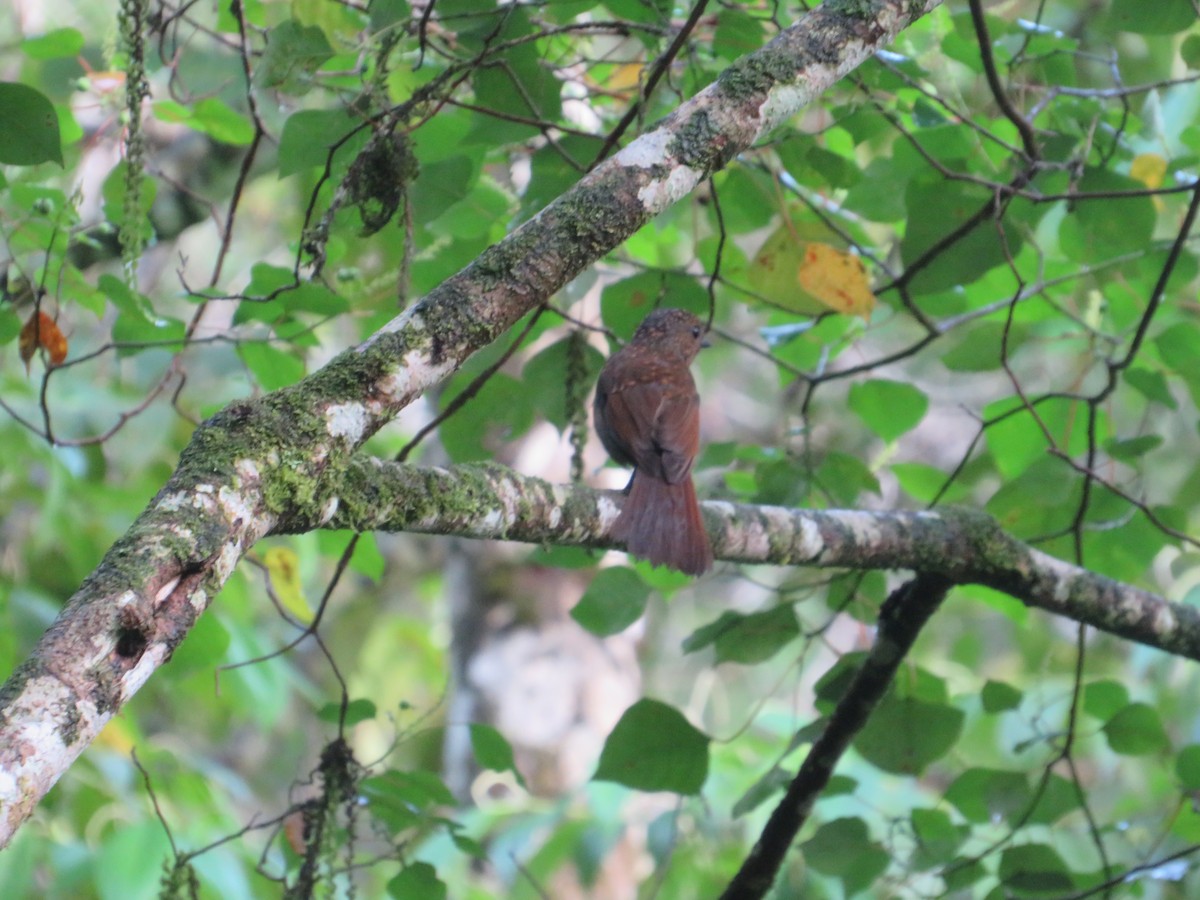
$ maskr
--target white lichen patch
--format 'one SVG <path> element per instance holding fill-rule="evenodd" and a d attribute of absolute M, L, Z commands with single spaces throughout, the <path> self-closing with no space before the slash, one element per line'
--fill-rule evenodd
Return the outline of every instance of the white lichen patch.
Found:
<path fill-rule="evenodd" d="M 166 661 L 167 651 L 165 644 L 160 642 L 149 645 L 131 669 L 126 672 L 122 679 L 122 699 L 127 700 L 142 687 L 152 674 Z"/>
<path fill-rule="evenodd" d="M 814 91 L 807 81 L 802 83 L 790 83 L 777 85 L 768 91 L 767 97 L 759 107 L 758 112 L 759 125 L 756 139 L 762 138 L 794 115 L 811 101 L 814 95 Z"/>
<path fill-rule="evenodd" d="M 179 576 L 176 576 L 161 587 L 156 594 L 154 600 L 154 605 L 159 605 L 166 600 L 178 585 L 181 579 Z"/>
<path fill-rule="evenodd" d="M 366 411 L 362 404 L 356 403 L 333 404 L 325 410 L 326 429 L 329 435 L 335 438 L 343 438 L 354 444 L 360 443 L 366 430 L 368 419 Z"/>
<path fill-rule="evenodd" d="M 328 499 L 323 506 L 320 513 L 320 524 L 324 524 L 331 520 L 338 510 L 340 502 L 340 497 L 334 496 Z"/>
<path fill-rule="evenodd" d="M 482 534 L 490 534 L 499 533 L 500 527 L 506 523 L 506 517 L 501 509 L 492 509 L 482 516 L 479 522 L 479 528 Z"/>
<path fill-rule="evenodd" d="M 849 510 L 843 510 L 829 513 L 841 524 L 849 529 L 856 543 L 863 546 L 873 546 L 878 544 L 883 540 L 878 517 L 872 513 Z"/>
<path fill-rule="evenodd" d="M 208 607 L 209 599 L 207 592 L 203 589 L 198 589 L 192 593 L 188 599 L 191 606 L 199 613 L 203 612 Z"/>
<path fill-rule="evenodd" d="M 672 169 L 665 179 L 657 179 L 643 186 L 638 192 L 638 198 L 646 210 L 653 213 L 663 210 L 689 193 L 700 182 L 701 171 L 685 165 L 679 165 Z"/>
<path fill-rule="evenodd" d="M 253 483 L 258 481 L 260 477 L 260 470 L 256 461 L 249 458 L 244 458 L 236 461 L 235 466 L 235 470 L 239 479 L 244 483 L 248 482 Z M 277 457 L 273 458 L 268 457 L 268 463 L 273 465 L 278 462 Z"/>
<path fill-rule="evenodd" d="M 114 606 L 119 609 L 127 606 L 134 605 L 138 602 L 138 594 L 131 590 L 127 590 L 118 596 L 113 602 Z"/>
<path fill-rule="evenodd" d="M 411 326 L 423 332 L 426 327 L 420 312 L 420 304 L 414 304 L 395 317 L 364 342 L 358 346 L 357 351 L 361 352 L 369 348 L 381 334 L 398 332 L 406 327 Z"/>
<path fill-rule="evenodd" d="M 816 560 L 822 555 L 825 549 L 825 545 L 817 524 L 811 519 L 803 516 L 799 521 L 799 528 L 793 543 L 799 558 L 803 560 Z"/>
<path fill-rule="evenodd" d="M 241 521 L 244 528 L 254 515 L 254 509 L 241 491 L 234 491 L 232 487 L 223 487 L 217 493 L 217 503 L 221 503 L 221 509 L 227 521 L 232 522 Z"/>
<path fill-rule="evenodd" d="M 613 156 L 613 164 L 624 167 L 648 168 L 668 163 L 667 150 L 675 136 L 667 129 L 661 128 L 640 136 Z"/>
<path fill-rule="evenodd" d="M 398 369 L 379 380 L 376 393 L 382 398 L 373 402 L 372 409 L 379 410 L 386 405 L 405 405 L 429 387 L 440 382 L 455 370 L 454 361 L 448 360 L 438 365 L 433 365 L 424 351 L 412 350 L 401 359 Z"/>
<path fill-rule="evenodd" d="M 621 510 L 608 496 L 602 495 L 598 498 L 597 505 L 597 509 L 600 520 L 601 528 L 606 529 L 615 521 Z"/>
<path fill-rule="evenodd" d="M 160 497 L 157 503 L 156 508 L 161 511 L 173 512 L 185 508 L 191 502 L 192 494 L 188 492 L 171 492 Z"/>

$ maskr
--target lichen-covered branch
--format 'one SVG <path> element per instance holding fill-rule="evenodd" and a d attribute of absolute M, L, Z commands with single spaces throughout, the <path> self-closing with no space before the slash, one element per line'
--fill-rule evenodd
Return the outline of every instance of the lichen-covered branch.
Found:
<path fill-rule="evenodd" d="M 711 501 L 701 504 L 716 558 L 728 561 L 868 570 L 899 569 L 942 577 L 953 584 L 983 584 L 1043 610 L 1185 657 L 1200 661 L 1200 611 L 1054 558 L 1011 537 L 987 514 L 965 509 L 907 512 L 876 512 L 792 509 Z M 410 531 L 490 539 L 608 548 L 616 546 L 606 536 L 623 502 L 620 493 L 551 483 L 517 474 L 499 465 L 423 468 L 368 459 L 356 459 L 335 491 L 338 506 L 327 525 L 362 530 Z M 310 523 L 295 522 L 291 527 L 306 531 Z"/>
<path fill-rule="evenodd" d="M 833 1 L 807 15 L 761 50 L 732 65 L 721 78 L 590 173 L 569 191 L 360 346 L 347 351 L 298 384 L 254 401 L 235 403 L 198 428 L 173 477 L 67 604 L 60 618 L 0 691 L 0 846 L 4 845 L 50 787 L 182 639 L 248 548 L 280 523 L 322 523 L 339 505 L 325 474 L 344 471 L 361 444 L 406 406 L 590 265 L 894 38 L 897 33 L 942 0 Z"/>

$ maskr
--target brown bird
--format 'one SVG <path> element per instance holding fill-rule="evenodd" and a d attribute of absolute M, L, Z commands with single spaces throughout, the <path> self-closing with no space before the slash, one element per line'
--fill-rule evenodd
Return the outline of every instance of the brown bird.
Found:
<path fill-rule="evenodd" d="M 611 530 L 611 537 L 625 543 L 628 552 L 657 565 L 667 565 L 693 576 L 707 571 L 712 566 L 712 554 L 690 473 L 699 448 L 699 398 L 689 366 L 703 345 L 704 327 L 694 315 L 681 309 L 665 308 L 652 311 L 640 325 L 630 342 L 608 360 L 599 377 L 594 403 L 596 431 L 614 462 L 635 468 L 622 510 Z"/>

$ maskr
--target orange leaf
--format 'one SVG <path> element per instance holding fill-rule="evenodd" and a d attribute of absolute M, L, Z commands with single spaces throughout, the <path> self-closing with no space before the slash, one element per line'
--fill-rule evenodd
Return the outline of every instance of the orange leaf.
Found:
<path fill-rule="evenodd" d="M 68 342 L 56 323 L 44 312 L 39 311 L 36 315 L 31 316 L 21 329 L 18 343 L 20 357 L 25 364 L 28 374 L 30 361 L 38 348 L 46 350 L 49 367 L 61 365 L 67 356 Z"/>
<path fill-rule="evenodd" d="M 799 268 L 798 281 L 803 289 L 834 311 L 868 317 L 876 302 L 876 298 L 871 291 L 864 265 L 858 256 L 823 243 L 811 243 L 806 247 L 803 261 Z"/>
<path fill-rule="evenodd" d="M 868 317 L 877 302 L 870 289 L 866 271 L 860 258 L 827 242 L 814 239 L 817 234 L 825 234 L 828 230 L 808 223 L 785 222 L 763 242 L 746 275 L 750 287 L 766 301 L 778 307 L 798 314 L 815 316 L 831 311 Z"/>

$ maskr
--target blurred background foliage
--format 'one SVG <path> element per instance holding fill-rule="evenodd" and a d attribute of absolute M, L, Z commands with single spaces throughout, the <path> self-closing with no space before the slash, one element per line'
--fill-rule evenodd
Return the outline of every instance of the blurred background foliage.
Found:
<path fill-rule="evenodd" d="M 924 18 L 804 112 L 646 227 L 370 442 L 369 451 L 428 464 L 491 459 L 565 482 L 601 357 L 659 302 L 714 314 L 714 346 L 697 361 L 705 448 L 695 470 L 701 497 L 808 507 L 917 508 L 953 503 L 987 509 L 1015 534 L 1067 560 L 1189 604 L 1198 601 L 1200 317 L 1195 240 L 1181 233 L 1200 166 L 1200 28 L 1189 0 L 1014 0 L 986 5 L 986 40 L 1013 114 L 996 103 L 968 4 L 952 1 Z M 61 140 L 47 143 L 36 101 L 10 91 L 0 192 L 0 623 L 0 670 L 10 671 L 171 471 L 195 424 L 230 401 L 288 385 L 380 326 L 574 183 L 590 167 L 777 33 L 794 10 L 769 2 L 709 2 L 698 10 L 655 0 L 580 0 L 489 6 L 476 0 L 121 4 L 144 37 L 143 172 L 122 162 L 133 139 L 123 88 L 140 55 L 118 26 L 118 5 L 19 0 L 0 10 L 0 79 L 32 87 L 52 104 Z M 318 878 L 323 896 L 712 897 L 737 868 L 870 639 L 877 609 L 896 575 L 723 565 L 695 583 L 606 554 L 395 535 L 363 535 L 312 639 L 278 656 L 311 618 L 351 537 L 331 532 L 273 539 L 254 549 L 183 646 L 62 780 L 0 859 L 2 897 L 275 896 Z M 1046 617 L 990 590 L 956 588 L 816 809 L 776 890 L 786 897 L 1189 897 L 1200 889 L 1191 854 L 1200 847 L 1200 686 L 1195 664 Z M 625 480 L 590 440 L 582 477 L 615 488 Z"/>

